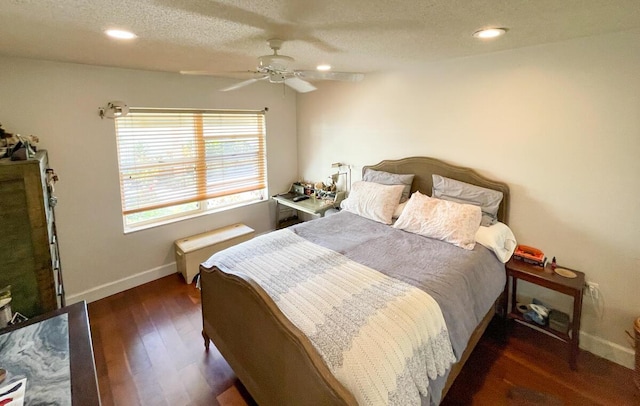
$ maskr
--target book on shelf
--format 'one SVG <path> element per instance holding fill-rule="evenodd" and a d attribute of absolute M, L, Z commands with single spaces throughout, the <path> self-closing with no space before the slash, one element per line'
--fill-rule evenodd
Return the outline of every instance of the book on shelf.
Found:
<path fill-rule="evenodd" d="M 544 268 L 546 264 L 547 258 L 545 257 L 541 260 L 534 259 L 514 254 L 513 259 L 529 264 L 537 266 Z"/>

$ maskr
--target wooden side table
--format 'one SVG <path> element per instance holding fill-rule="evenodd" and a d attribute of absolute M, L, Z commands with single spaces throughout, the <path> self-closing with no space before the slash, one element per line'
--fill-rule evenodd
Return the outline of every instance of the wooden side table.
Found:
<path fill-rule="evenodd" d="M 572 369 L 577 370 L 577 358 L 579 351 L 579 336 L 582 306 L 582 300 L 585 283 L 585 276 L 583 272 L 571 270 L 577 274 L 577 278 L 567 278 L 554 273 L 549 264 L 544 268 L 528 264 L 517 260 L 511 259 L 506 265 L 507 281 L 505 287 L 505 308 L 507 312 L 507 319 L 515 319 L 527 324 L 535 326 L 547 332 L 553 336 L 569 344 L 570 351 L 569 356 L 569 362 Z M 573 297 L 573 317 L 569 324 L 569 329 L 566 334 L 552 329 L 546 325 L 542 326 L 527 320 L 516 310 L 517 280 L 520 279 Z M 511 309 L 509 309 L 509 276 L 512 276 L 511 293 Z"/>

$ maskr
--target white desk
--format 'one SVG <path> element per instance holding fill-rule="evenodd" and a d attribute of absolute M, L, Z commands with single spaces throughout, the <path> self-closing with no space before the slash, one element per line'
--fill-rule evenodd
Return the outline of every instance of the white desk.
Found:
<path fill-rule="evenodd" d="M 287 194 L 276 195 L 272 197 L 276 202 L 276 227 L 279 228 L 286 226 L 281 224 L 282 222 L 280 218 L 280 209 L 279 205 L 283 205 L 291 208 L 299 212 L 307 213 L 316 216 L 322 217 L 327 210 L 334 207 L 334 200 L 325 200 L 311 197 L 305 200 L 294 202 L 293 199 L 296 195 L 292 193 L 285 193 Z"/>

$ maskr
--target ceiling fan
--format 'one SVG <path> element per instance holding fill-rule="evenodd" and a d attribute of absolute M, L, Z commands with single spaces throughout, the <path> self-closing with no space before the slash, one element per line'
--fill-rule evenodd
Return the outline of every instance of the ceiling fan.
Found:
<path fill-rule="evenodd" d="M 258 65 L 255 71 L 248 71 L 245 73 L 252 74 L 251 78 L 219 90 L 222 91 L 229 91 L 241 88 L 256 82 L 267 80 L 271 83 L 284 84 L 301 93 L 311 92 L 317 89 L 308 80 L 331 80 L 353 82 L 361 81 L 364 77 L 363 73 L 321 71 L 305 70 L 295 70 L 289 69 L 289 64 L 295 61 L 292 57 L 278 54 L 284 40 L 274 38 L 267 41 L 269 47 L 273 50 L 273 54 L 258 57 Z M 196 71 L 180 71 L 184 74 L 206 74 L 206 72 Z"/>

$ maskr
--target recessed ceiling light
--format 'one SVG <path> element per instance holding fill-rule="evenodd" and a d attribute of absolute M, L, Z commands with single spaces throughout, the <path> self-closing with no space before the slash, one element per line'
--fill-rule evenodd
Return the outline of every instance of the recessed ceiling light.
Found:
<path fill-rule="evenodd" d="M 317 70 L 322 71 L 326 71 L 331 70 L 331 66 L 327 64 L 321 64 L 316 67 Z"/>
<path fill-rule="evenodd" d="M 484 39 L 493 38 L 500 36 L 506 33 L 507 29 L 505 28 L 489 28 L 491 29 L 487 29 L 479 30 L 473 33 L 473 37 L 478 38 Z"/>
<path fill-rule="evenodd" d="M 110 29 L 105 31 L 105 33 L 109 36 L 113 38 L 120 39 L 133 39 L 137 37 L 135 34 L 129 31 L 114 29 Z"/>

